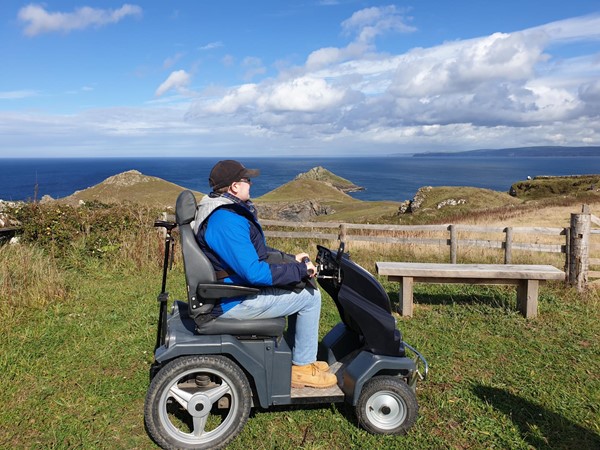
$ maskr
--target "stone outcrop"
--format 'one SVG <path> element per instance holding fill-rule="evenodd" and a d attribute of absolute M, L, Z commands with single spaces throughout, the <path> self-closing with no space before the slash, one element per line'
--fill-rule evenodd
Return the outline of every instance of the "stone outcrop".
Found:
<path fill-rule="evenodd" d="M 404 201 L 399 208 L 398 214 L 412 213 L 416 212 L 421 206 L 425 199 L 428 192 L 432 190 L 431 186 L 420 187 L 415 195 L 415 197 L 411 200 Z"/>
<path fill-rule="evenodd" d="M 261 219 L 280 220 L 289 221 L 306 222 L 318 216 L 333 214 L 335 212 L 333 208 L 329 206 L 320 204 L 319 202 L 312 200 L 305 200 L 305 201 L 294 203 L 262 203 L 257 206 L 258 212 Z"/>
<path fill-rule="evenodd" d="M 450 198 L 443 201 L 437 204 L 437 209 L 440 209 L 449 206 L 455 206 L 459 205 L 466 204 L 467 201 L 464 199 L 458 199 L 458 200 Z"/>
<path fill-rule="evenodd" d="M 404 201 L 400 206 L 398 212 L 400 214 L 413 213 L 420 209 L 425 201 L 429 192 L 434 188 L 430 186 L 426 186 L 419 189 L 413 199 Z M 438 203 L 437 202 L 436 209 L 441 209 L 445 207 L 449 207 L 461 205 L 468 203 L 466 199 L 459 199 L 449 198 Z"/>
<path fill-rule="evenodd" d="M 0 228 L 7 228 L 11 227 L 20 226 L 20 224 L 17 220 L 10 217 L 6 212 L 7 209 L 17 207 L 21 202 L 6 201 L 0 200 Z"/>
<path fill-rule="evenodd" d="M 123 187 L 126 186 L 132 186 L 141 183 L 145 183 L 153 179 L 151 176 L 144 175 L 140 172 L 136 170 L 129 170 L 110 177 L 103 181 L 103 184 L 119 186 Z"/>
<path fill-rule="evenodd" d="M 410 211 L 408 212 L 414 212 L 419 209 L 425 200 L 428 193 L 433 189 L 432 186 L 426 186 L 418 189 L 418 190 L 410 205 Z"/>

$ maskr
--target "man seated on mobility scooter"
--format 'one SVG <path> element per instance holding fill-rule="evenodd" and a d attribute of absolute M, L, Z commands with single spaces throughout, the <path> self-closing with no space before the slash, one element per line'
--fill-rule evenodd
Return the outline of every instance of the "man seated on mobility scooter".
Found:
<path fill-rule="evenodd" d="M 293 256 L 285 254 L 267 246 L 255 209 L 250 199 L 251 180 L 260 174 L 258 170 L 245 168 L 240 162 L 233 160 L 222 160 L 211 169 L 209 180 L 212 192 L 200 201 L 195 217 L 194 228 L 199 246 L 210 261 L 220 282 L 231 284 L 257 287 L 261 290 L 255 295 L 221 299 L 211 312 L 211 316 L 226 319 L 264 319 L 288 316 L 288 333 L 293 337 L 291 383 L 293 387 L 329 388 L 336 385 L 337 380 L 325 361 L 316 361 L 318 346 L 318 332 L 321 304 L 321 293 L 312 279 L 317 270 L 305 252 Z"/>
<path fill-rule="evenodd" d="M 203 252 L 210 253 L 212 219 L 225 212 L 235 219 L 237 212 L 227 211 L 240 198 L 235 195 L 218 208 L 209 208 L 203 215 L 192 192 L 188 190 L 179 193 L 176 204 L 175 222 L 157 221 L 153 225 L 166 228 L 163 273 L 154 361 L 150 367 L 150 381 L 144 405 L 144 422 L 151 438 L 162 448 L 223 448 L 241 432 L 253 407 L 333 403 L 346 402 L 354 408 L 358 424 L 372 434 L 405 434 L 418 418 L 417 381 L 426 379 L 429 365 L 419 352 L 404 341 L 393 314 L 387 291 L 370 273 L 352 261 L 341 241 L 337 252 L 318 245 L 314 266 L 309 262 L 300 262 L 293 256 L 272 252 L 264 245 L 264 238 L 252 215 L 233 222 L 251 242 L 256 258 L 238 255 L 243 239 L 229 253 L 236 256 L 228 265 L 216 254 L 212 254 L 213 264 Z M 295 282 L 304 278 L 309 282 L 316 280 L 336 305 L 341 320 L 318 342 L 317 357 L 332 366 L 314 361 L 310 339 L 299 340 L 300 334 L 312 329 L 299 327 L 295 339 L 282 339 L 286 314 L 291 313 L 291 326 L 300 325 L 302 321 L 292 319 L 308 310 L 315 316 L 313 324 L 317 326 L 320 314 L 319 308 L 311 309 L 309 300 L 288 311 L 274 313 L 267 307 L 257 312 L 246 312 L 248 319 L 227 319 L 226 314 L 259 299 L 254 295 L 280 281 Z M 175 300 L 167 314 L 168 295 L 166 281 L 174 241 L 171 232 L 177 226 L 179 230 L 188 301 Z M 267 268 L 258 279 L 260 284 L 253 286 L 232 284 L 237 280 L 244 281 L 245 266 L 236 267 L 238 256 L 247 258 L 247 265 Z M 279 300 L 300 298 L 288 294 L 295 289 L 297 295 L 306 289 L 310 299 L 320 305 L 318 290 L 285 284 Z M 248 184 L 256 172 L 246 171 L 246 180 L 231 181 L 222 194 L 230 190 L 241 196 L 241 184 Z M 259 258 L 254 242 L 267 255 L 266 259 Z M 326 389 L 332 374 L 338 382 Z M 316 267 L 316 276 L 305 278 Z M 293 366 L 293 362 L 308 362 L 299 367 Z M 198 220 L 196 230 L 192 229 L 196 216 Z M 218 236 L 223 242 L 231 236 Z M 204 248 L 200 248 L 197 233 Z M 219 310 L 212 316 L 215 305 Z"/>

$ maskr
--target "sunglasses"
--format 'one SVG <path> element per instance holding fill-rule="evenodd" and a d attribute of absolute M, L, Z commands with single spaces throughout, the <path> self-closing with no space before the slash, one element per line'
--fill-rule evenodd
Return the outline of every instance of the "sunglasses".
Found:
<path fill-rule="evenodd" d="M 247 178 L 242 178 L 237 182 L 244 182 L 249 184 L 253 184 L 252 183 L 251 179 Z"/>

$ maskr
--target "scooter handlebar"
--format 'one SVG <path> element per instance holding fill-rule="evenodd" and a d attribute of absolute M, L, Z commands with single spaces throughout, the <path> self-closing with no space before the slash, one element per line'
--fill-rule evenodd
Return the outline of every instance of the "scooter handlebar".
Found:
<path fill-rule="evenodd" d="M 305 256 L 306 257 L 302 258 L 302 262 L 306 264 L 311 263 L 311 261 L 309 257 Z M 315 270 L 313 269 L 309 269 L 308 271 L 309 275 L 313 275 L 315 272 Z"/>
<path fill-rule="evenodd" d="M 172 222 L 161 220 L 156 220 L 154 223 L 154 227 L 161 227 L 165 228 L 169 231 L 170 231 L 178 225 L 174 222 Z"/>

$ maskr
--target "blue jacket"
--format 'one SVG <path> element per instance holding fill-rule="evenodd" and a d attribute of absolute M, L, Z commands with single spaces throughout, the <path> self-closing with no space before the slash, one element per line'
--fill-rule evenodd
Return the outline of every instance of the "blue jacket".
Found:
<path fill-rule="evenodd" d="M 266 245 L 264 234 L 260 225 L 253 215 L 247 208 L 224 197 L 215 197 L 205 196 L 199 204 L 195 220 L 194 227 L 199 245 L 211 262 L 216 272 L 225 271 L 229 274 L 222 282 L 257 287 L 272 286 L 287 287 L 298 283 L 307 276 L 306 264 L 294 261 L 287 264 L 271 264 L 267 262 L 268 254 L 274 250 Z M 230 299 L 222 299 L 216 313 L 225 312 L 241 302 L 243 296 Z"/>

